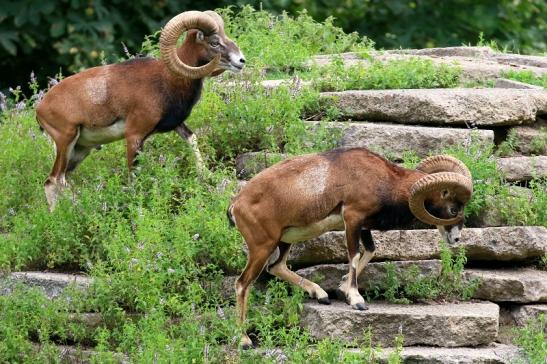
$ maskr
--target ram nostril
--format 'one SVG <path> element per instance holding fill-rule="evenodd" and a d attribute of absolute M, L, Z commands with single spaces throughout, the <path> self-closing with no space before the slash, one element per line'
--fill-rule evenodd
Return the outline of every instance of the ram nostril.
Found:
<path fill-rule="evenodd" d="M 246 59 L 242 58 L 238 61 L 241 63 L 245 63 L 245 60 Z"/>
<path fill-rule="evenodd" d="M 460 238 L 454 238 L 455 243 L 456 242 L 459 242 Z"/>

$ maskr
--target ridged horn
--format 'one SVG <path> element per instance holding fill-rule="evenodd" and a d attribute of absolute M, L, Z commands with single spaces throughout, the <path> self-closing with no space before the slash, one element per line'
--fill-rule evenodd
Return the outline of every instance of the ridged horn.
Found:
<path fill-rule="evenodd" d="M 199 11 L 188 11 L 180 14 L 171 19 L 166 25 L 162 31 L 160 39 L 160 52 L 161 58 L 170 71 L 177 75 L 193 79 L 198 79 L 203 78 L 213 72 L 217 67 L 220 61 L 220 54 L 207 64 L 203 66 L 197 67 L 190 66 L 181 61 L 177 54 L 176 49 L 178 38 L 185 32 L 190 29 L 199 29 L 208 35 L 218 33 L 219 27 L 217 23 L 211 16 Z"/>
<path fill-rule="evenodd" d="M 457 159 L 451 156 L 447 155 L 435 155 L 437 156 L 432 156 L 425 159 L 419 163 L 416 169 L 424 172 L 429 174 L 441 172 L 450 172 L 459 173 L 471 179 L 472 179 L 471 173 L 464 163 Z"/>
<path fill-rule="evenodd" d="M 427 210 L 424 205 L 425 199 L 433 192 L 448 190 L 456 193 L 456 198 L 464 204 L 470 199 L 473 191 L 472 180 L 460 173 L 450 172 L 441 172 L 432 174 L 425 175 L 413 184 L 410 190 L 409 207 L 411 211 L 417 218 L 425 223 L 433 225 L 452 225 L 457 223 L 463 219 L 463 212 L 451 219 L 444 219 L 433 216 Z"/>
<path fill-rule="evenodd" d="M 219 28 L 218 33 L 222 35 L 224 35 L 224 22 L 221 16 L 217 13 L 214 11 L 208 10 L 204 12 L 206 14 L 214 19 L 218 25 Z"/>

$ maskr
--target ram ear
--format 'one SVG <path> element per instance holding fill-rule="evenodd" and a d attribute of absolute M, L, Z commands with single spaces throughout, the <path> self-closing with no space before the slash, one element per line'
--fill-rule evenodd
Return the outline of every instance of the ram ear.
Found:
<path fill-rule="evenodd" d="M 198 30 L 196 34 L 196 41 L 199 42 L 204 42 L 205 38 L 205 36 L 203 32 L 204 31 Z"/>

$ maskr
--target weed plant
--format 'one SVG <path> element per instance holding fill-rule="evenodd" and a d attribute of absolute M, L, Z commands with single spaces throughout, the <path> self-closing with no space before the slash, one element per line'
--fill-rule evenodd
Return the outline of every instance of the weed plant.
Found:
<path fill-rule="evenodd" d="M 544 87 L 542 88 L 547 88 L 547 75 L 543 74 L 542 76 L 538 76 L 531 71 L 507 71 L 501 76 L 503 77 L 521 82 L 539 86 Z"/>
<path fill-rule="evenodd" d="M 385 279 L 372 287 L 367 293 L 368 299 L 384 299 L 390 302 L 408 304 L 422 299 L 433 300 L 453 301 L 456 300 L 469 300 L 473 295 L 479 283 L 476 279 L 468 281 L 464 279 L 463 274 L 464 267 L 467 261 L 464 247 L 460 247 L 454 254 L 443 241 L 440 244 L 441 272 L 439 277 L 424 276 L 420 271 L 419 267 L 415 265 L 409 267 L 400 274 L 397 274 L 395 264 L 390 262 L 386 263 L 386 274 Z"/>
<path fill-rule="evenodd" d="M 400 89 L 423 88 L 449 88 L 458 86 L 461 72 L 460 67 L 443 64 L 436 65 L 430 60 L 414 58 L 381 62 L 371 57 L 366 61 L 362 61 L 355 65 L 345 66 L 343 58 L 336 58 L 326 66 L 314 67 L 309 77 L 320 91 L 335 91 L 369 89 Z"/>
<path fill-rule="evenodd" d="M 547 337 L 546 339 L 547 327 L 545 315 L 541 314 L 535 319 L 529 320 L 526 326 L 516 330 L 517 337 L 515 339 L 515 343 L 522 348 L 526 355 L 529 363 L 534 364 L 541 364 L 545 363 L 545 358 L 547 358 Z"/>

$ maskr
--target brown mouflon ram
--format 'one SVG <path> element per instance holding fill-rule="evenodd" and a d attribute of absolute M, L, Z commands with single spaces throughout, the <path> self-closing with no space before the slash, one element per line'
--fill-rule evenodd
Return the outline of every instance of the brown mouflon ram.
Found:
<path fill-rule="evenodd" d="M 345 231 L 349 263 L 349 271 L 340 284 L 337 292 L 355 309 L 366 310 L 365 301 L 358 291 L 357 278 L 374 255 L 375 247 L 370 230 L 387 230 L 403 227 L 418 219 L 430 225 L 437 225 L 444 239 L 451 243 L 458 241 L 464 220 L 463 209 L 471 197 L 473 188 L 471 174 L 462 162 L 452 157 L 443 155 L 430 157 L 422 161 L 415 170 L 400 167 L 363 148 L 351 148 L 301 156 L 285 160 L 263 171 L 250 180 L 234 199 L 228 210 L 228 217 L 241 233 L 248 247 L 248 258 L 246 266 L 236 283 L 237 304 L 240 322 L 243 328 L 247 309 L 247 302 L 250 285 L 258 276 L 275 250 L 279 248 L 279 258 L 267 267 L 268 272 L 284 280 L 300 286 L 321 303 L 329 304 L 328 294 L 318 285 L 289 270 L 286 264 L 291 244 L 314 238 L 328 231 Z M 244 333 L 240 343 L 244 348 L 252 345 L 250 338 Z M 364 246 L 364 255 L 360 257 L 359 248 L 360 238 Z"/>
<path fill-rule="evenodd" d="M 191 144 L 198 166 L 203 171 L 203 164 L 198 150 L 196 137 L 184 123 L 200 96 L 204 78 L 208 76 L 215 76 L 226 70 L 238 72 L 243 68 L 245 60 L 237 45 L 225 35 L 223 19 L 213 11 L 189 11 L 180 14 L 169 21 L 162 32 L 160 40 L 161 61 L 151 58 L 137 58 L 121 63 L 92 68 L 66 78 L 50 90 L 38 106 L 36 111 L 39 124 L 55 142 L 56 157 L 52 170 L 45 183 L 45 191 L 50 211 L 54 208 L 59 191 L 66 185 L 65 173 L 75 169 L 94 147 L 125 138 L 127 143 L 127 162 L 130 169 L 133 165 L 134 159 L 147 137 L 154 133 L 174 130 Z M 188 30 L 187 36 L 181 46 L 176 48 L 178 38 Z"/>

